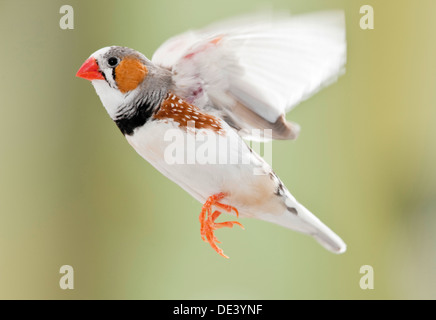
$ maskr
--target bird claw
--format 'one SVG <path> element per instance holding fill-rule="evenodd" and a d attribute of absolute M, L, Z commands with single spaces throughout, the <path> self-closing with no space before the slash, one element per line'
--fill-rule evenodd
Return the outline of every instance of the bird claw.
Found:
<path fill-rule="evenodd" d="M 223 204 L 218 201 L 223 199 L 226 195 L 225 193 L 221 193 L 210 196 L 207 200 L 203 206 L 199 218 L 201 225 L 200 232 L 202 240 L 209 243 L 214 250 L 223 257 L 228 258 L 223 252 L 223 250 L 218 247 L 216 243 L 221 243 L 214 234 L 214 230 L 225 227 L 232 228 L 234 224 L 239 225 L 243 229 L 244 229 L 243 225 L 236 221 L 229 221 L 217 223 L 214 221 L 221 215 L 221 211 L 215 210 L 212 214 L 212 206 L 214 206 L 224 210 L 228 212 L 235 211 L 237 217 L 239 217 L 239 213 L 237 209 L 229 205 Z"/>

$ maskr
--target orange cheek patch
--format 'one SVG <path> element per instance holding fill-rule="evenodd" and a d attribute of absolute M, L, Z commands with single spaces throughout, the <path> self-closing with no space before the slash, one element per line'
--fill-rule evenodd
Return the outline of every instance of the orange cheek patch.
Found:
<path fill-rule="evenodd" d="M 115 69 L 115 79 L 119 90 L 123 93 L 136 89 L 139 83 L 141 83 L 148 73 L 147 68 L 138 60 L 134 58 L 124 58 Z"/>

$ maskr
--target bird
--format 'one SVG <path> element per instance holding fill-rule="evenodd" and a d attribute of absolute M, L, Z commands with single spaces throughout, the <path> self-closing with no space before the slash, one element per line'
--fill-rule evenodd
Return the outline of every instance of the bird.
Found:
<path fill-rule="evenodd" d="M 252 14 L 215 23 L 198 30 L 190 30 L 170 38 L 157 49 L 150 60 L 140 52 L 125 46 L 108 46 L 94 52 L 80 67 L 75 76 L 90 80 L 108 114 L 136 152 L 165 176 L 180 186 L 203 205 L 199 216 L 201 238 L 223 257 L 228 258 L 220 247 L 215 233 L 217 229 L 243 225 L 238 220 L 217 222 L 217 218 L 224 212 L 237 217 L 254 218 L 280 225 L 292 230 L 311 236 L 329 251 L 339 254 L 347 251 L 345 242 L 304 206 L 298 202 L 266 161 L 248 145 L 248 141 L 295 140 L 300 132 L 300 126 L 284 117 L 291 109 L 340 77 L 345 72 L 346 54 L 345 17 L 341 9 L 293 15 L 286 13 Z"/>

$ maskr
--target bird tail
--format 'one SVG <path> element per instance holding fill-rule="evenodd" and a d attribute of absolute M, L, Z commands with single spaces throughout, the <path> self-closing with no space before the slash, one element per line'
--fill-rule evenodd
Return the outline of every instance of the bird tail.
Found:
<path fill-rule="evenodd" d="M 340 254 L 346 252 L 346 245 L 344 241 L 334 232 L 307 209 L 303 205 L 299 204 L 297 211 L 301 217 L 301 219 L 307 223 L 309 227 L 309 230 L 313 228 L 315 230 L 309 232 L 321 245 L 330 251 L 334 253 Z"/>
<path fill-rule="evenodd" d="M 295 201 L 293 201 L 292 206 L 288 206 L 285 212 L 281 215 L 269 214 L 264 214 L 258 218 L 275 223 L 296 231 L 298 231 L 313 236 L 323 247 L 332 252 L 338 254 L 344 253 L 346 250 L 346 245 L 342 239 L 307 209 L 302 205 Z"/>

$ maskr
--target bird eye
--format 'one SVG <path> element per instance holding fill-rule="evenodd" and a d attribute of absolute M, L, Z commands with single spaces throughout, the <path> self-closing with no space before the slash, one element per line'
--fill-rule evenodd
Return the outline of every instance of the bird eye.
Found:
<path fill-rule="evenodd" d="M 108 65 L 112 67 L 116 67 L 114 66 L 118 65 L 119 61 L 119 59 L 115 57 L 110 57 L 108 60 Z"/>

